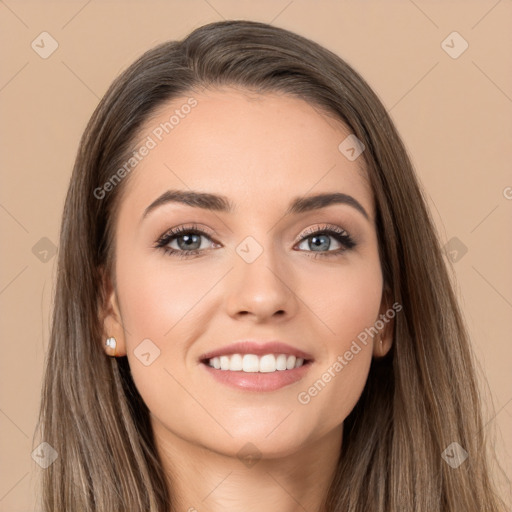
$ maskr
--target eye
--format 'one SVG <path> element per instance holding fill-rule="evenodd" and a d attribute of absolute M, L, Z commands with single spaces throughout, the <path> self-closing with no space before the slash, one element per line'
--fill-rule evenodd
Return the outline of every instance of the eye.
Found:
<path fill-rule="evenodd" d="M 338 256 L 346 251 L 355 247 L 356 243 L 352 238 L 345 230 L 335 226 L 325 225 L 321 227 L 310 228 L 300 236 L 299 243 L 299 250 L 306 252 L 314 253 L 311 257 L 327 257 Z M 219 247 L 221 245 L 212 240 L 210 233 L 194 224 L 189 226 L 179 226 L 168 231 L 156 242 L 155 247 L 163 250 L 166 254 L 183 258 L 198 255 L 205 252 L 206 248 L 202 240 L 206 239 L 211 242 L 210 248 Z M 334 250 L 332 248 L 332 239 L 336 240 Z"/>
<path fill-rule="evenodd" d="M 207 232 L 201 229 L 196 225 L 191 226 L 181 226 L 170 230 L 163 235 L 156 243 L 155 247 L 160 248 L 167 254 L 180 257 L 185 257 L 199 254 L 200 252 L 204 252 L 205 248 L 203 242 L 205 238 L 213 242 L 213 245 L 218 245 L 211 238 Z"/>
<path fill-rule="evenodd" d="M 301 235 L 300 249 L 315 253 L 312 257 L 330 257 L 339 255 L 344 252 L 355 247 L 356 244 L 352 237 L 343 229 L 336 226 L 327 226 L 319 228 L 311 228 Z M 331 239 L 334 239 L 338 247 L 331 249 L 332 244 Z"/>

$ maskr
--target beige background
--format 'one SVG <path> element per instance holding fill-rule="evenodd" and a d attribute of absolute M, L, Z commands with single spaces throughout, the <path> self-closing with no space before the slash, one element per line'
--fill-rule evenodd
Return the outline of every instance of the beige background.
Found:
<path fill-rule="evenodd" d="M 181 38 L 200 25 L 225 18 L 242 18 L 270 22 L 318 41 L 347 60 L 366 78 L 388 108 L 410 153 L 426 193 L 442 242 L 467 247 L 452 263 L 459 297 L 473 338 L 480 369 L 486 407 L 486 434 L 495 441 L 499 459 L 508 476 L 496 476 L 509 504 L 512 453 L 512 266 L 511 214 L 512 210 L 512 72 L 510 51 L 512 47 L 512 5 L 510 0 L 462 2 L 404 1 L 399 2 L 239 1 L 218 0 L 127 2 L 101 1 L 33 2 L 0 0 L 1 73 L 0 77 L 1 159 L 0 219 L 2 250 L 0 273 L 1 338 L 0 439 L 0 512 L 37 511 L 33 489 L 42 470 L 31 458 L 33 433 L 38 409 L 43 362 L 47 344 L 56 259 L 51 250 L 58 240 L 61 211 L 80 135 L 98 101 L 116 75 L 144 51 L 162 41 Z M 44 60 L 30 45 L 45 30 L 59 43 L 56 51 Z M 455 30 L 470 44 L 458 58 L 451 58 L 441 44 Z M 452 53 L 462 48 L 462 40 L 447 40 Z"/>

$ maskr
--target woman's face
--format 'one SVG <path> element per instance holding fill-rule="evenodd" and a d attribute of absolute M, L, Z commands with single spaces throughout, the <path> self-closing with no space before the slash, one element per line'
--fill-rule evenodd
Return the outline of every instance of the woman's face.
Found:
<path fill-rule="evenodd" d="M 137 148 L 145 145 L 127 181 L 116 224 L 116 288 L 110 296 L 111 309 L 105 323 L 105 335 L 117 337 L 117 355 L 127 355 L 135 384 L 151 412 L 151 421 L 160 440 L 178 439 L 234 457 L 247 442 L 269 457 L 283 456 L 340 429 L 344 420 L 355 405 L 365 385 L 372 355 L 383 355 L 389 348 L 389 335 L 382 346 L 364 331 L 376 322 L 389 305 L 381 304 L 383 284 L 374 219 L 372 192 L 364 178 L 363 159 L 350 149 L 349 131 L 302 100 L 277 94 L 251 95 L 231 88 L 188 95 L 164 105 L 141 131 Z M 244 339 L 262 344 L 276 340 L 308 354 L 313 361 L 301 369 L 250 373 L 212 368 L 200 360 L 203 355 Z M 224 199 L 181 201 L 158 199 L 170 191 L 213 195 Z M 343 194 L 352 198 L 345 202 L 308 200 L 319 194 Z M 230 384 L 219 381 L 220 374 L 248 377 Z M 170 238 L 162 239 L 171 229 L 183 230 Z M 265 353 L 281 354 L 285 349 L 268 349 Z M 242 364 L 254 363 L 254 358 L 242 358 Z M 259 390 L 249 387 L 258 379 Z M 236 367 L 238 358 L 226 359 Z M 290 360 L 277 356 L 276 363 Z"/>

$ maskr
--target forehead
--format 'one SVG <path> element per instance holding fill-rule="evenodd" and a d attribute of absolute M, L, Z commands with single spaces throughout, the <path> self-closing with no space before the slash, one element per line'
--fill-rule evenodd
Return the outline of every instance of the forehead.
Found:
<path fill-rule="evenodd" d="M 288 95 L 276 93 L 257 94 L 230 88 L 189 93 L 163 104 L 148 118 L 139 132 L 134 150 L 144 154 L 130 175 L 123 195 L 131 198 L 130 204 L 144 209 L 157 195 L 168 189 L 187 189 L 228 195 L 236 205 L 259 201 L 274 206 L 287 206 L 290 198 L 319 192 L 338 191 L 356 196 L 373 218 L 373 199 L 362 157 L 350 161 L 338 147 L 351 133 L 343 123 L 304 100 Z M 144 145 L 150 149 L 138 151 Z"/>

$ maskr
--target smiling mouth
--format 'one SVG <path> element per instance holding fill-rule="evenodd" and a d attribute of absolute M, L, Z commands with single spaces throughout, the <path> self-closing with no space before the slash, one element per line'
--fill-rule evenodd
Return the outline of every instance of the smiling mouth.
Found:
<path fill-rule="evenodd" d="M 260 356 L 253 354 L 236 354 L 219 356 L 207 359 L 203 359 L 201 362 L 206 365 L 221 371 L 227 371 L 251 373 L 272 373 L 282 371 L 287 371 L 307 365 L 313 361 L 292 355 L 282 354 L 275 354 L 267 354 Z"/>

